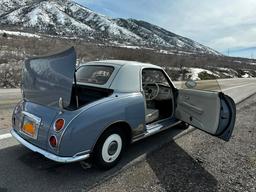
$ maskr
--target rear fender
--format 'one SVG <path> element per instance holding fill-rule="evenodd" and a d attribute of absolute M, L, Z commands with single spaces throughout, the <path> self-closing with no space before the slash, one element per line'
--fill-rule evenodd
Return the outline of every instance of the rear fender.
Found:
<path fill-rule="evenodd" d="M 132 133 L 136 132 L 140 128 L 142 132 L 144 129 L 144 124 L 145 116 L 144 105 L 144 101 L 143 97 L 141 93 L 134 93 L 132 94 L 113 94 L 114 98 L 105 102 L 98 102 L 98 104 L 80 113 L 76 118 L 72 120 L 63 134 L 61 141 L 60 150 L 60 154 L 64 156 L 69 156 L 84 151 L 92 151 L 94 146 L 101 135 L 107 128 L 115 123 L 120 122 L 125 122 L 132 128 Z"/>

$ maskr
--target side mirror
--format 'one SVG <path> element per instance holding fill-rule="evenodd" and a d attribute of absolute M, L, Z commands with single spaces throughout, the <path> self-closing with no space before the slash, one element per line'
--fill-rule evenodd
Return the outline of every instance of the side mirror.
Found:
<path fill-rule="evenodd" d="M 197 85 L 196 81 L 189 79 L 191 80 L 188 80 L 185 84 L 186 87 L 190 89 L 195 88 Z"/>

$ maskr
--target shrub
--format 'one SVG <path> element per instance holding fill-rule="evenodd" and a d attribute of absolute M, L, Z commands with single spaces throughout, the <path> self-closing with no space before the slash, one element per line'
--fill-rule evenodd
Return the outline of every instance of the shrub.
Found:
<path fill-rule="evenodd" d="M 216 76 L 208 73 L 204 71 L 205 72 L 200 72 L 198 75 L 198 77 L 202 80 L 207 80 L 216 79 Z"/>
<path fill-rule="evenodd" d="M 7 38 L 9 36 L 5 33 L 4 32 L 2 36 L 5 38 Z"/>

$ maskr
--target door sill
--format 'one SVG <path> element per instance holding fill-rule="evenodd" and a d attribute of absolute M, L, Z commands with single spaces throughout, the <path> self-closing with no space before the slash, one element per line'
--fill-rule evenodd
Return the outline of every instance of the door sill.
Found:
<path fill-rule="evenodd" d="M 132 143 L 136 142 L 140 140 L 148 137 L 160 132 L 175 126 L 179 124 L 180 123 L 182 122 L 180 121 L 176 121 L 178 122 L 173 123 L 168 126 L 164 126 L 160 124 L 148 125 L 147 124 L 147 128 L 145 132 L 145 133 L 137 137 L 132 139 Z M 149 126 L 151 127 L 148 127 Z"/>

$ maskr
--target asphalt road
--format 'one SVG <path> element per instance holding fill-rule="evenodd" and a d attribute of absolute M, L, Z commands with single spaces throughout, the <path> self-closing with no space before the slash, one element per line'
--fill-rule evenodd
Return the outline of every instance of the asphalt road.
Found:
<path fill-rule="evenodd" d="M 0 90 L 0 113 L 0 133 L 0 192 L 9 191 L 87 191 L 88 189 L 95 190 L 99 187 L 104 187 L 104 183 L 109 182 L 114 178 L 119 178 L 120 174 L 147 160 L 148 155 L 147 154 L 153 151 L 157 154 L 160 147 L 173 140 L 181 139 L 193 133 L 193 128 L 183 131 L 177 128 L 174 128 L 148 138 L 134 144 L 128 149 L 119 165 L 111 170 L 104 172 L 100 171 L 93 167 L 91 168 L 87 168 L 79 163 L 67 164 L 60 164 L 50 161 L 39 155 L 31 152 L 31 151 L 20 145 L 12 138 L 10 136 L 8 132 L 10 128 L 10 112 L 14 104 L 19 99 L 19 90 Z M 234 80 L 221 80 L 219 83 L 225 93 L 233 97 L 237 104 L 251 95 L 256 92 L 256 79 L 236 79 Z M 190 140 L 184 140 L 183 142 L 185 146 L 189 146 L 191 142 L 191 138 Z M 135 178 L 128 181 L 131 182 L 135 181 L 134 187 L 138 181 L 135 174 Z M 4 113 L 9 113 L 3 120 L 2 118 Z M 255 109 L 253 108 L 250 113 L 255 114 Z M 203 148 L 203 146 L 197 145 L 197 149 Z M 254 127 L 254 122 L 249 122 L 248 126 L 253 124 Z M 183 168 L 181 163 L 180 168 L 180 172 Z M 179 168 L 174 171 L 179 173 Z M 191 152 L 188 156 L 194 156 Z M 241 116 L 239 121 L 244 120 Z M 4 126 L 3 122 L 7 123 Z M 110 185 L 115 185 L 115 182 Z M 125 191 L 132 191 L 128 189 Z M 236 127 L 238 130 L 240 127 Z M 140 191 L 135 189 L 134 191 Z"/>
<path fill-rule="evenodd" d="M 21 93 L 20 89 L 0 89 L 0 109 L 13 107 L 14 104 L 18 102 L 21 98 Z"/>

